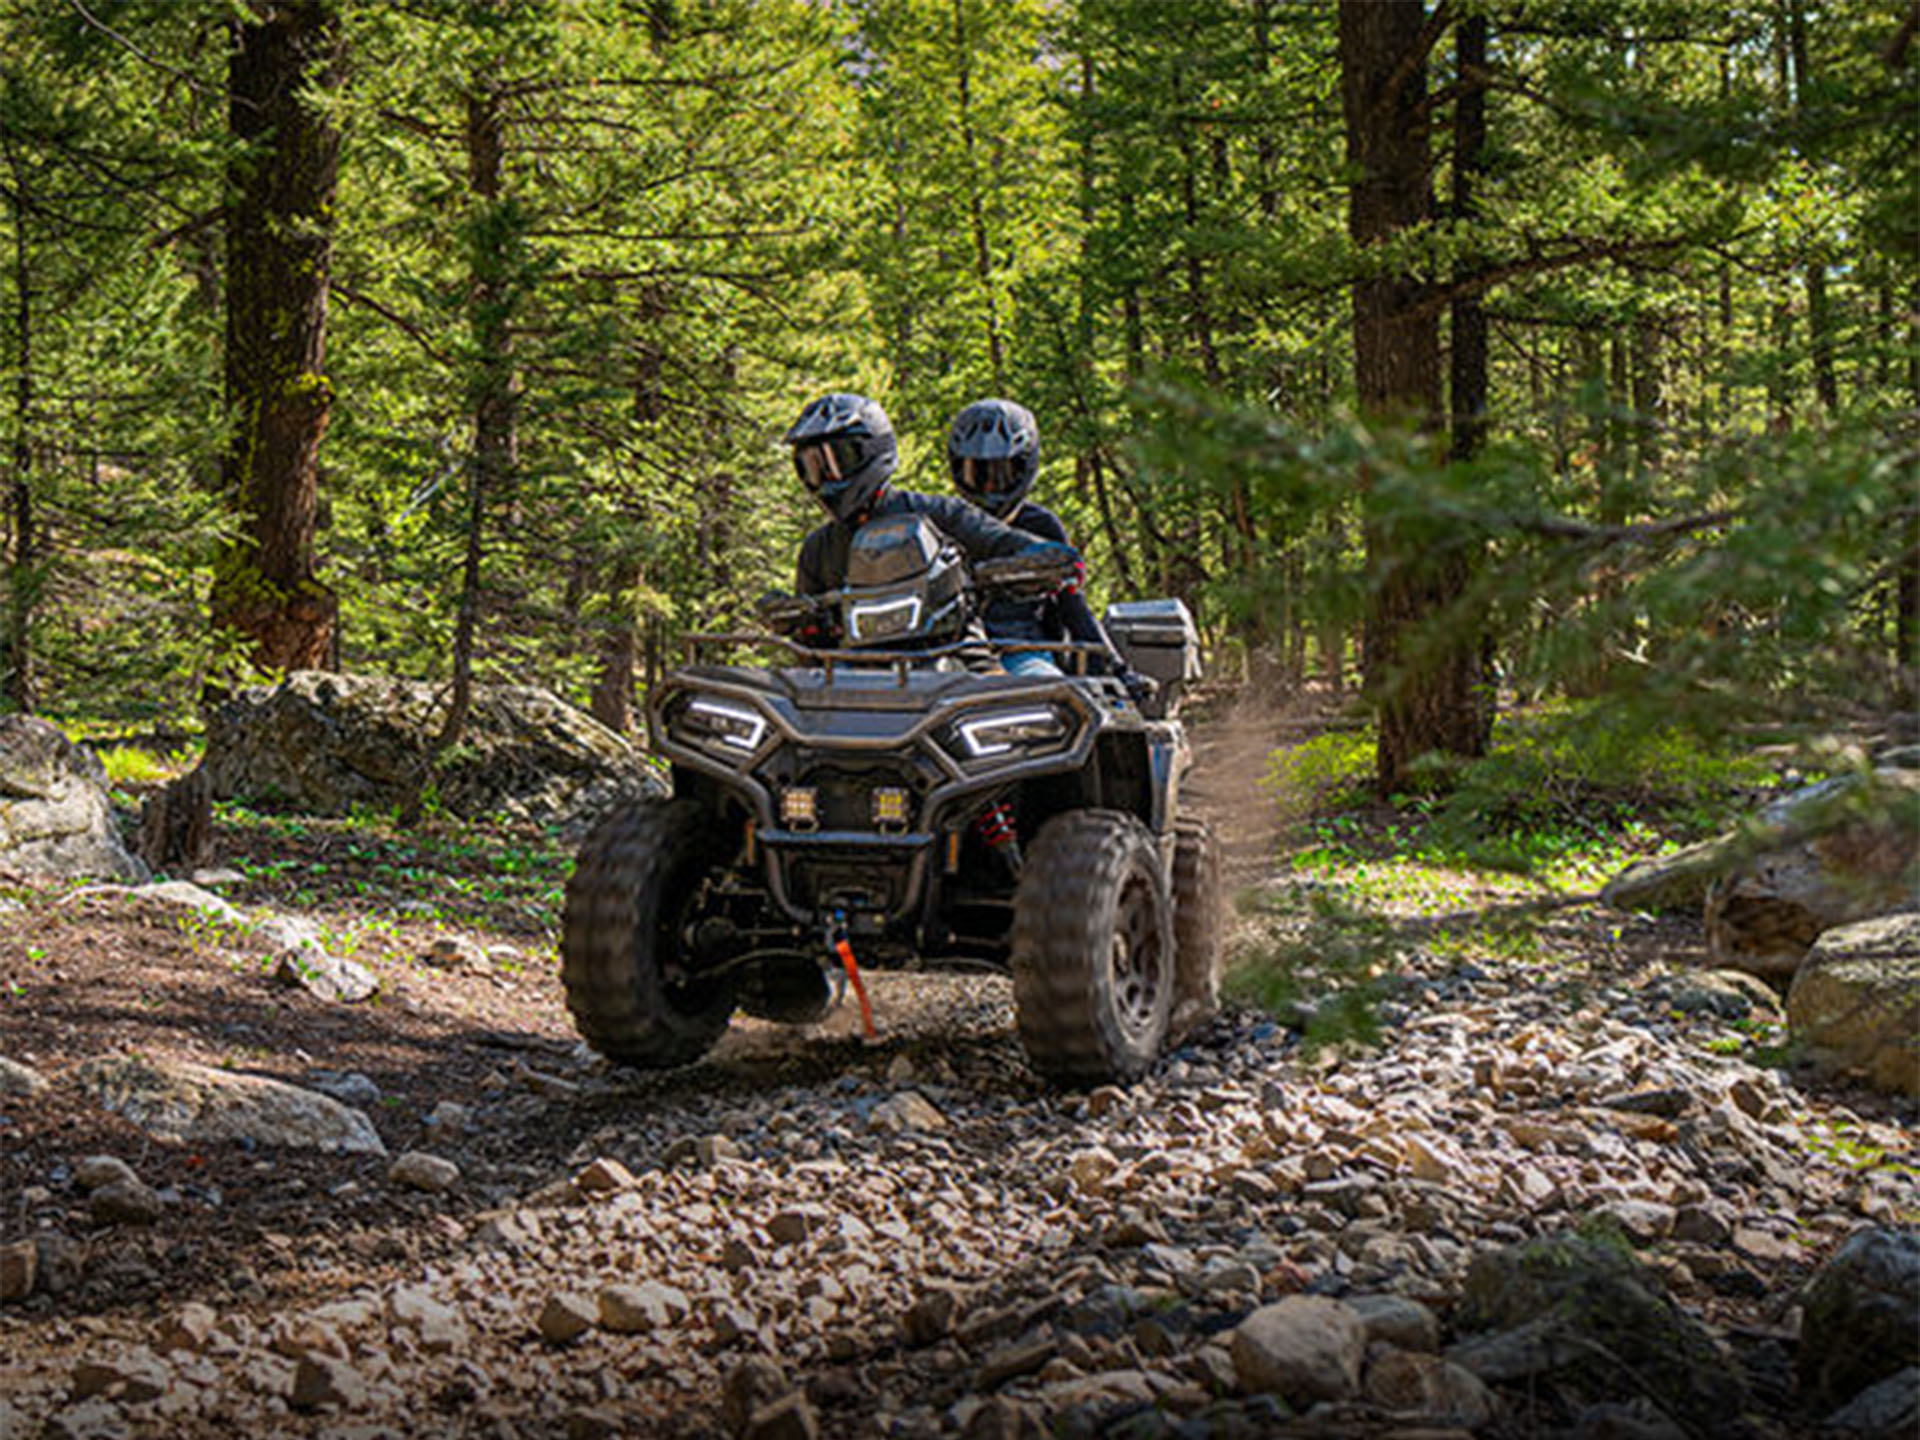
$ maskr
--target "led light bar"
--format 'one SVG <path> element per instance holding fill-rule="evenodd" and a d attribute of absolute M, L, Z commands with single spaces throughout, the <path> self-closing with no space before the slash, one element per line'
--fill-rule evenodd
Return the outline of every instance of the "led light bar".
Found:
<path fill-rule="evenodd" d="M 856 602 L 848 608 L 847 626 L 850 639 L 858 642 L 912 633 L 920 623 L 922 602 L 919 596 L 909 596 L 881 602 Z"/>
<path fill-rule="evenodd" d="M 903 826 L 908 822 L 910 795 L 908 791 L 901 788 L 884 787 L 874 789 L 871 793 L 871 816 L 876 827 Z"/>
<path fill-rule="evenodd" d="M 960 722 L 957 730 L 971 758 L 984 758 L 1008 753 L 1027 742 L 1059 739 L 1065 732 L 1065 726 L 1059 714 L 1049 708 L 991 714 Z"/>
<path fill-rule="evenodd" d="M 684 713 L 689 728 L 703 732 L 725 745 L 747 752 L 756 751 L 768 727 L 767 719 L 752 710 L 705 698 L 696 698 L 688 704 Z"/>

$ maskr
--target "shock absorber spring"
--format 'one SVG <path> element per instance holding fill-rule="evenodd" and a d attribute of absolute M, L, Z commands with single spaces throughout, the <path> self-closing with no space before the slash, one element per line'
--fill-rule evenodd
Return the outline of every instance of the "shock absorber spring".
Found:
<path fill-rule="evenodd" d="M 983 812 L 975 821 L 976 832 L 984 844 L 1002 855 L 1014 873 L 1018 874 L 1022 859 L 1015 814 L 1011 805 L 1004 800 L 995 803 Z"/>

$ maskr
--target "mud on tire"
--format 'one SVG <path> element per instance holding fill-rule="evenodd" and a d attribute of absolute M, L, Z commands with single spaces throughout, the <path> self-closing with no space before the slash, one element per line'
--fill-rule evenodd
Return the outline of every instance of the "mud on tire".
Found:
<path fill-rule="evenodd" d="M 1222 866 L 1218 841 L 1208 820 L 1184 814 L 1176 819 L 1172 883 L 1176 958 L 1173 1009 L 1173 1028 L 1182 1034 L 1218 1013 L 1222 934 L 1224 924 Z"/>
<path fill-rule="evenodd" d="M 1154 836 L 1135 818 L 1117 811 L 1079 810 L 1056 816 L 1042 827 L 1027 852 L 1015 898 L 1011 956 L 1018 1031 L 1033 1068 L 1056 1081 L 1083 1085 L 1139 1078 L 1157 1058 L 1167 1029 L 1174 991 L 1173 911 Z"/>
<path fill-rule="evenodd" d="M 672 973 L 679 958 L 681 925 L 706 873 L 722 859 L 707 812 L 689 801 L 645 800 L 623 806 L 598 825 L 582 845 L 566 888 L 562 944 L 562 974 L 568 1008 L 580 1033 L 596 1051 L 622 1063 L 641 1068 L 665 1068 L 698 1059 L 724 1033 L 735 1004 L 729 981 L 673 982 Z"/>

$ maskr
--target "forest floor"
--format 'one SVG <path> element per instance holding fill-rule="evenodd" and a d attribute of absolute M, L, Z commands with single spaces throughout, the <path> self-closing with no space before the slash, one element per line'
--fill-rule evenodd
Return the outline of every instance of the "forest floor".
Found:
<path fill-rule="evenodd" d="M 1424 1305 L 1439 1343 L 1478 1250 L 1608 1219 L 1680 1303 L 1718 1336 L 1758 1434 L 1811 1430 L 1791 1372 L 1800 1285 L 1850 1230 L 1920 1214 L 1912 1112 L 1763 1063 L 1765 1001 L 1750 1021 L 1685 1003 L 1701 954 L 1697 926 L 1569 906 L 1528 929 L 1525 945 L 1382 941 L 1393 969 L 1360 1033 L 1308 1048 L 1292 1018 L 1234 1005 L 1131 1091 L 1052 1092 L 1024 1066 L 1003 978 L 953 974 L 873 976 L 877 1043 L 844 1011 L 802 1030 L 740 1020 L 703 1063 L 657 1076 L 609 1069 L 575 1041 L 557 978 L 553 930 L 568 857 L 556 841 L 431 824 L 412 833 L 227 810 L 217 828 L 226 899 L 305 915 L 382 982 L 375 1001 L 346 1007 L 271 982 L 247 936 L 117 888 L 7 885 L 0 900 L 0 1054 L 56 1080 L 35 1096 L 0 1096 L 0 1243 L 40 1240 L 38 1288 L 0 1310 L 0 1437 L 280 1434 L 379 1436 L 1259 1434 L 1554 1434 L 1580 1418 L 1580 1398 L 1547 1385 L 1407 1399 L 1368 1389 L 1317 1408 L 1243 1395 L 1224 1337 L 1254 1306 L 1287 1294 L 1398 1295 Z M 348 1075 L 388 1157 L 156 1141 L 61 1079 L 93 1056 L 178 1058 L 337 1089 Z M 1239 703 L 1199 727 L 1199 790 L 1224 838 L 1242 909 L 1234 945 L 1249 963 L 1314 937 L 1300 877 L 1275 872 L 1276 819 L 1257 781 L 1269 751 L 1326 723 L 1326 711 Z M 111 1218 L 86 1193 L 84 1160 L 114 1155 L 161 1198 L 153 1216 Z M 391 1157 L 418 1149 L 455 1162 L 458 1180 L 429 1191 L 390 1178 Z M 1445 904 L 1466 911 L 1512 898 L 1459 875 Z"/>

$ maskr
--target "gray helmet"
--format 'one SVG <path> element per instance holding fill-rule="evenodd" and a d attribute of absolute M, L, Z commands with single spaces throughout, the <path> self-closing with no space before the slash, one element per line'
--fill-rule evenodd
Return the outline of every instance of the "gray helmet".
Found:
<path fill-rule="evenodd" d="M 851 525 L 872 508 L 894 472 L 898 458 L 897 442 L 889 417 L 876 401 L 852 393 L 831 393 L 809 403 L 782 439 L 792 447 L 795 466 L 800 478 L 838 520 Z"/>
<path fill-rule="evenodd" d="M 986 399 L 967 406 L 954 418 L 948 444 L 948 459 L 954 485 L 963 496 L 995 516 L 1004 517 L 1013 512 L 1031 488 L 1038 473 L 1040 456 L 1037 424 L 1031 412 L 1019 404 L 1003 399 Z"/>

